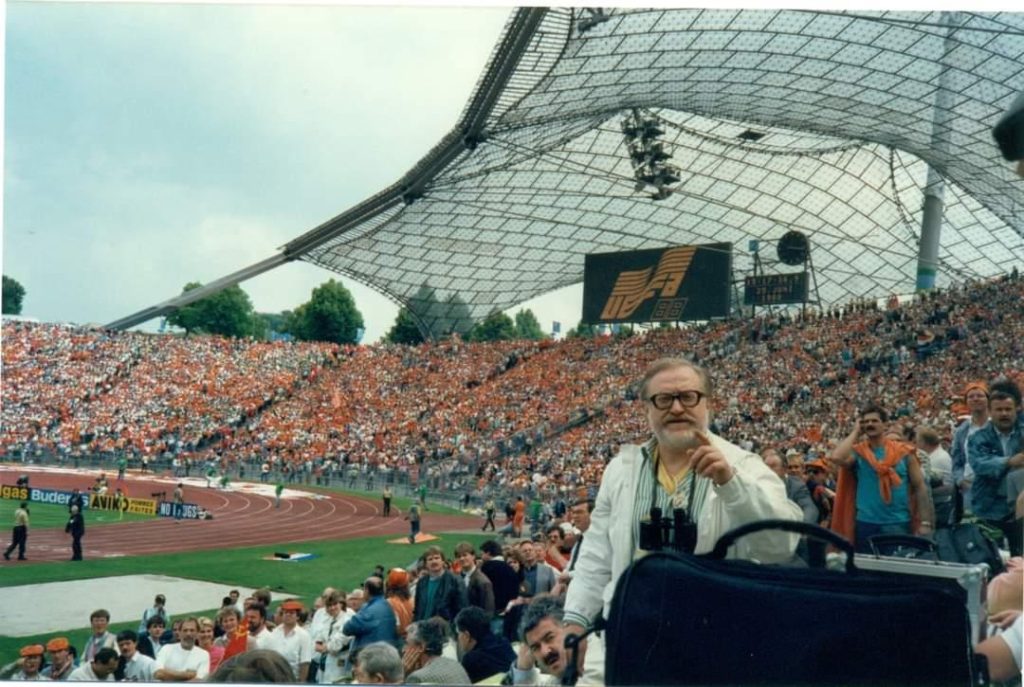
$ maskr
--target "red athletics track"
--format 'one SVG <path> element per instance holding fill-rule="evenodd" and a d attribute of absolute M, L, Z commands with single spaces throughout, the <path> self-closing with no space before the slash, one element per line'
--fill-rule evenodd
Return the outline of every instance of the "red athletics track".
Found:
<path fill-rule="evenodd" d="M 228 492 L 204 487 L 205 479 L 184 479 L 186 502 L 197 504 L 214 515 L 212 520 L 183 520 L 177 523 L 172 518 L 155 518 L 151 521 L 90 525 L 87 510 L 83 552 L 86 559 L 315 541 L 351 539 L 368 536 L 407 534 L 408 526 L 401 511 L 393 507 L 390 518 L 381 517 L 381 501 L 327 492 L 307 492 L 310 497 L 282 498 L 280 509 L 274 508 L 274 497 L 240 491 L 246 483 L 234 483 Z M 100 472 L 95 470 L 35 471 L 30 466 L 0 466 L 0 484 L 13 485 L 19 475 L 29 474 L 31 487 L 67 490 L 77 487 L 86 493 Z M 30 526 L 27 553 L 30 562 L 70 559 L 70 538 L 59 528 L 38 529 Z M 123 487 L 128 497 L 151 498 L 152 493 L 164 491 L 169 499 L 177 480 L 173 478 L 142 476 L 129 473 Z M 479 526 L 480 520 L 471 516 L 437 515 L 428 511 L 422 515 L 424 532 L 469 530 Z M 117 473 L 107 470 L 110 488 L 121 486 L 115 479 Z M 9 531 L 5 526 L 2 532 L 4 544 L 9 543 Z M 1 560 L 0 566 L 16 564 Z"/>

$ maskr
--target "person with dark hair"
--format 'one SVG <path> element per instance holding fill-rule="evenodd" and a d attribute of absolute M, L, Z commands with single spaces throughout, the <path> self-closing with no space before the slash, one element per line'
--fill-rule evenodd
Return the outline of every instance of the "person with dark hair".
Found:
<path fill-rule="evenodd" d="M 118 667 L 119 662 L 118 652 L 112 648 L 106 647 L 98 650 L 90 662 L 84 662 L 68 676 L 67 681 L 85 681 L 89 682 L 104 681 L 115 681 L 114 674 Z"/>
<path fill-rule="evenodd" d="M 468 605 L 477 607 L 483 610 L 489 618 L 493 617 L 495 609 L 493 586 L 489 578 L 480 571 L 478 567 L 474 548 L 471 543 L 463 541 L 455 546 L 455 556 L 460 566 L 461 579 L 466 588 Z"/>
<path fill-rule="evenodd" d="M 138 630 L 140 634 L 146 631 L 150 619 L 154 617 L 163 617 L 165 627 L 170 624 L 170 617 L 166 609 L 166 597 L 162 594 L 157 594 L 154 599 L 153 606 L 144 610 Z"/>
<path fill-rule="evenodd" d="M 465 670 L 458 661 L 441 655 L 447 639 L 448 623 L 439 617 L 433 617 L 427 620 L 412 623 L 407 630 L 405 649 L 403 655 L 403 665 L 406 683 L 414 684 L 469 685 L 471 681 Z"/>
<path fill-rule="evenodd" d="M 914 534 L 930 537 L 934 530 L 935 516 L 929 488 L 914 445 L 886 437 L 885 430 L 888 414 L 882 407 L 874 403 L 863 406 L 851 432 L 831 453 L 831 460 L 840 467 L 831 529 L 852 542 L 858 552 L 871 553 L 869 538 L 879 534 Z M 865 440 L 857 441 L 862 433 Z"/>
<path fill-rule="evenodd" d="M 249 642 L 249 646 L 260 649 L 266 648 L 265 644 L 269 639 L 271 632 L 267 625 L 267 606 L 258 601 L 254 602 L 246 606 L 245 614 L 245 618 L 250 638 Z"/>
<path fill-rule="evenodd" d="M 519 575 L 504 559 L 501 545 L 495 540 L 489 540 L 481 543 L 481 563 L 480 570 L 491 582 L 493 586 L 495 614 L 491 626 L 493 633 L 504 636 L 503 630 L 505 614 L 510 602 L 518 597 L 521 581 Z"/>
<path fill-rule="evenodd" d="M 414 620 L 423 620 L 437 615 L 450 622 L 467 603 L 465 587 L 457 577 L 445 568 L 445 559 L 442 549 L 437 546 L 431 546 L 424 553 L 422 559 L 427 575 L 419 580 L 416 586 L 414 609 Z"/>
<path fill-rule="evenodd" d="M 197 645 L 199 626 L 197 618 L 192 617 L 181 620 L 179 631 L 179 642 L 164 645 L 157 654 L 153 678 L 158 681 L 171 681 L 175 682 L 197 680 L 203 680 L 209 675 L 210 659 L 209 653 Z"/>
<path fill-rule="evenodd" d="M 290 666 L 286 660 L 274 651 L 255 649 L 231 658 L 222 663 L 214 674 L 209 677 L 207 681 L 214 683 L 291 683 L 295 682 L 295 676 Z"/>
<path fill-rule="evenodd" d="M 78 506 L 72 506 L 69 519 L 65 527 L 65 533 L 70 535 L 72 539 L 72 561 L 79 561 L 83 560 L 81 540 L 85 532 L 85 527 L 84 518 Z"/>
<path fill-rule="evenodd" d="M 76 667 L 71 645 L 66 637 L 52 637 L 46 644 L 45 647 L 50 656 L 50 664 L 43 669 L 41 674 L 46 680 L 61 681 L 67 680 Z"/>
<path fill-rule="evenodd" d="M 351 668 L 351 656 L 364 646 L 381 641 L 387 642 L 393 645 L 397 644 L 396 622 L 393 610 L 383 596 L 383 582 L 380 578 L 371 576 L 364 581 L 363 589 L 366 601 L 354 616 L 345 623 L 342 632 L 353 638 L 351 643 L 348 668 Z"/>
<path fill-rule="evenodd" d="M 155 659 L 157 653 L 164 643 L 164 636 L 166 628 L 166 624 L 165 619 L 161 616 L 153 616 L 147 621 L 145 632 L 138 635 L 138 650 L 145 655 Z"/>
<path fill-rule="evenodd" d="M 539 597 L 530 603 L 524 612 L 519 625 L 519 636 L 521 645 L 511 671 L 513 685 L 559 684 L 568 664 L 569 656 L 565 646 L 566 629 L 563 625 L 564 613 L 562 606 L 555 597 Z"/>
<path fill-rule="evenodd" d="M 353 674 L 354 683 L 361 684 L 403 684 L 404 676 L 402 658 L 395 647 L 386 642 L 374 642 L 362 648 L 356 656 Z"/>
<path fill-rule="evenodd" d="M 989 384 L 989 409 L 990 423 L 969 438 L 967 451 L 968 463 L 974 471 L 974 480 L 971 490 L 972 511 L 985 524 L 1002 532 L 1012 556 L 1020 556 L 1024 550 L 1022 523 L 1016 517 L 1014 504 L 1008 491 L 1008 477 L 1014 471 L 1024 467 L 1024 410 L 1021 391 L 1017 384 L 1007 378 Z"/>
<path fill-rule="evenodd" d="M 25 554 L 26 550 L 30 510 L 29 512 L 28 503 L 23 501 L 14 512 L 14 524 L 12 532 L 12 539 L 10 545 L 3 554 L 4 560 L 10 560 L 10 555 L 16 547 L 18 550 L 18 556 L 17 560 L 27 560 Z"/>
<path fill-rule="evenodd" d="M 150 682 L 154 680 L 155 660 L 138 651 L 137 644 L 137 634 L 128 628 L 117 633 L 117 644 L 120 654 L 118 668 L 115 674 L 115 680 L 122 681 Z"/>
<path fill-rule="evenodd" d="M 105 609 L 97 609 L 90 614 L 90 622 L 92 633 L 86 643 L 81 654 L 83 662 L 92 660 L 99 650 L 105 648 L 116 649 L 116 636 L 107 630 L 110 620 L 110 613 Z"/>
<path fill-rule="evenodd" d="M 456 615 L 455 626 L 459 659 L 471 682 L 476 683 L 498 673 L 505 672 L 516 656 L 511 644 L 503 637 L 498 637 L 492 632 L 490 619 L 484 611 L 474 606 L 469 606 Z"/>

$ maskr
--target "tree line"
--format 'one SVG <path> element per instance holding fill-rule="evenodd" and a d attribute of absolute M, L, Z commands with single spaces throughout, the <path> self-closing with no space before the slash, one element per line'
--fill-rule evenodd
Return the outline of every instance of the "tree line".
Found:
<path fill-rule="evenodd" d="M 268 340 L 282 337 L 305 341 L 324 341 L 346 344 L 359 343 L 365 330 L 364 320 L 351 293 L 341 282 L 331 279 L 312 290 L 309 300 L 294 309 L 275 313 L 256 312 L 248 294 L 237 284 L 176 310 L 166 317 L 166 324 L 183 330 L 188 334 L 211 334 L 229 337 Z M 400 309 L 393 325 L 384 338 L 384 342 L 415 345 L 424 341 L 422 326 L 437 340 L 457 334 L 465 340 L 476 342 L 507 340 L 540 340 L 548 337 L 531 309 L 521 309 L 512 317 L 497 309 L 480 322 L 473 322 L 469 307 L 457 293 L 440 300 L 432 288 L 424 284 Z M 26 289 L 15 279 L 3 274 L 3 314 L 21 314 Z M 594 336 L 594 328 L 581 323 L 577 328 L 569 331 L 567 336 Z M 198 281 L 184 285 L 182 294 L 203 286 Z"/>

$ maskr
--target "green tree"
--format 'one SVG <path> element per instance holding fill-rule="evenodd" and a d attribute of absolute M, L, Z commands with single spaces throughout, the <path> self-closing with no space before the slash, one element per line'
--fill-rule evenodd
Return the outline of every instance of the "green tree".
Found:
<path fill-rule="evenodd" d="M 516 337 L 521 339 L 538 340 L 547 338 L 532 310 L 528 309 L 522 310 L 522 309 L 515 313 L 514 320 Z"/>
<path fill-rule="evenodd" d="M 391 343 L 400 344 L 418 344 L 424 341 L 423 336 L 410 310 L 405 307 L 401 307 L 398 313 L 394 325 L 385 336 L 385 340 Z"/>
<path fill-rule="evenodd" d="M 332 279 L 313 289 L 310 301 L 299 306 L 294 312 L 289 328 L 292 334 L 299 339 L 353 344 L 358 342 L 364 327 L 364 321 L 351 294 L 342 283 Z"/>
<path fill-rule="evenodd" d="M 592 338 L 597 335 L 597 330 L 595 326 L 584 322 L 581 320 L 577 326 L 577 327 L 569 331 L 566 335 L 567 338 Z"/>
<path fill-rule="evenodd" d="M 468 341 L 481 342 L 516 339 L 516 330 L 512 319 L 500 311 L 494 311 L 469 331 L 468 336 Z"/>
<path fill-rule="evenodd" d="M 25 293 L 24 287 L 15 279 L 6 275 L 2 275 L 2 314 L 20 315 L 22 311 L 22 306 Z"/>
<path fill-rule="evenodd" d="M 409 299 L 408 307 L 425 325 L 430 331 L 431 338 L 440 338 L 448 336 L 454 332 L 464 336 L 470 331 L 474 324 L 471 312 L 465 301 L 456 293 L 451 294 L 443 301 L 439 300 L 435 289 L 424 282 L 413 296 Z"/>
<path fill-rule="evenodd" d="M 231 337 L 245 337 L 252 336 L 260 329 L 255 324 L 255 316 L 251 301 L 246 293 L 236 284 L 211 295 L 182 307 L 170 314 L 167 318 L 169 324 L 185 329 L 188 333 L 201 333 L 214 334 Z M 202 286 L 199 282 L 189 282 L 182 291 L 186 293 Z"/>

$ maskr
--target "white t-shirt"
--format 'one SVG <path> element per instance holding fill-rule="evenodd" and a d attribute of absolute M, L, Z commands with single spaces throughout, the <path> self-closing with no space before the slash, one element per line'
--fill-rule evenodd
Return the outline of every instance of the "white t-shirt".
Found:
<path fill-rule="evenodd" d="M 291 633 L 285 634 L 285 625 L 278 625 L 270 635 L 269 639 L 262 643 L 261 648 L 275 651 L 283 657 L 291 666 L 297 678 L 300 664 L 310 662 L 312 654 L 312 640 L 308 632 L 300 626 L 296 626 Z"/>
<path fill-rule="evenodd" d="M 210 663 L 209 652 L 195 645 L 191 650 L 184 650 L 179 643 L 164 645 L 159 651 L 156 658 L 156 663 L 153 669 L 154 674 L 161 669 L 166 669 L 178 672 L 189 671 L 194 671 L 198 680 L 202 680 L 208 676 Z"/>
<path fill-rule="evenodd" d="M 103 681 L 115 681 L 113 673 L 108 674 L 106 678 L 101 680 L 93 671 L 91 662 L 86 662 L 81 665 L 70 673 L 67 679 L 69 681 L 84 681 L 88 682 Z"/>
<path fill-rule="evenodd" d="M 1022 635 L 1022 621 L 1024 621 L 1024 615 L 1017 617 L 1013 624 L 1006 630 L 998 636 L 1007 643 L 1013 657 L 1015 664 L 1019 671 L 1022 667 L 1022 650 L 1024 650 L 1024 635 Z"/>

